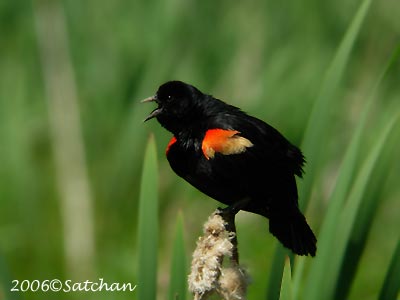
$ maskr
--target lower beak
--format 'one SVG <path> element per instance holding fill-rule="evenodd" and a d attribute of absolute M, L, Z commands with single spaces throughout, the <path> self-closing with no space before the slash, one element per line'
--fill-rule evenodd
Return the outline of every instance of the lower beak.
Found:
<path fill-rule="evenodd" d="M 145 118 L 143 122 L 145 122 L 157 116 L 161 113 L 162 109 L 161 108 L 157 108 L 155 109 Z"/>

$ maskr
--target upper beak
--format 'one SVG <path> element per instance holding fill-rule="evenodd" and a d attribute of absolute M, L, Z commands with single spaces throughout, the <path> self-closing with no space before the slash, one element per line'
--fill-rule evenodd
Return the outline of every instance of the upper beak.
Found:
<path fill-rule="evenodd" d="M 151 102 L 156 101 L 156 97 L 154 96 L 150 96 L 152 97 L 148 97 L 140 101 L 142 103 Z"/>
<path fill-rule="evenodd" d="M 144 122 L 145 122 L 155 117 L 160 113 L 161 113 L 161 108 L 157 107 L 159 108 L 154 109 L 144 120 Z M 140 101 L 142 103 L 151 102 L 156 101 L 156 96 L 152 96 L 147 98 L 146 98 Z"/>

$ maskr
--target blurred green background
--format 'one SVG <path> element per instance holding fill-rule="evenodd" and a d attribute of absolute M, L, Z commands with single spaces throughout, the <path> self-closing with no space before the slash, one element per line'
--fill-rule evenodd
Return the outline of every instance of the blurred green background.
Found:
<path fill-rule="evenodd" d="M 158 291 L 161 300 L 167 291 L 172 239 L 177 213 L 183 211 L 186 245 L 189 257 L 206 218 L 219 204 L 196 191 L 173 173 L 164 157 L 164 148 L 171 136 L 155 122 L 141 123 L 153 107 L 139 104 L 139 100 L 154 94 L 159 84 L 172 79 L 183 80 L 270 123 L 295 144 L 301 145 L 309 117 L 334 54 L 360 3 L 356 0 L 318 1 L 218 1 L 152 0 L 116 1 L 2 0 L 0 4 L 0 274 L 1 278 L 0 299 L 10 290 L 11 279 L 72 279 L 81 281 L 102 278 L 109 282 L 136 282 L 140 274 L 136 273 L 136 252 L 137 203 L 144 150 L 150 132 L 155 134 L 159 156 L 160 196 L 159 218 L 160 224 Z M 317 234 L 347 146 L 358 123 L 367 98 L 400 41 L 400 1 L 382 0 L 373 2 L 357 38 L 343 76 L 332 100 L 317 151 L 319 155 L 307 216 Z M 398 121 L 380 160 L 381 168 L 371 176 L 373 185 L 367 195 L 377 198 L 374 221 L 367 235 L 360 265 L 355 274 L 349 299 L 376 299 L 400 231 L 400 165 L 399 161 L 400 131 Z M 242 263 L 247 267 L 253 279 L 249 292 L 249 299 L 263 299 L 276 242 L 269 233 L 266 220 L 252 214 L 240 213 L 237 222 Z M 400 68 L 397 62 L 379 86 L 366 125 L 358 158 L 360 163 L 380 136 L 386 120 L 400 109 Z M 98 294 L 50 294 L 53 299 L 98 299 Z M 15 299 L 42 299 L 49 294 L 27 292 L 6 296 Z M 135 299 L 135 293 L 107 293 L 107 299 Z"/>

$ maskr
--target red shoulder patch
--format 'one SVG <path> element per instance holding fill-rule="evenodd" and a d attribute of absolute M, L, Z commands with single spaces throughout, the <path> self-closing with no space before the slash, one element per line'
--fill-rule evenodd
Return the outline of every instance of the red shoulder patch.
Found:
<path fill-rule="evenodd" d="M 239 135 L 241 132 L 234 130 L 214 129 L 207 130 L 202 143 L 202 151 L 205 157 L 209 159 L 214 157 L 216 152 L 226 155 L 237 154 L 244 152 L 248 147 L 252 147 L 253 145 L 251 141 Z"/>
<path fill-rule="evenodd" d="M 174 135 L 169 142 L 166 148 L 166 153 L 167 155 L 169 151 L 171 146 L 177 141 L 176 137 Z"/>

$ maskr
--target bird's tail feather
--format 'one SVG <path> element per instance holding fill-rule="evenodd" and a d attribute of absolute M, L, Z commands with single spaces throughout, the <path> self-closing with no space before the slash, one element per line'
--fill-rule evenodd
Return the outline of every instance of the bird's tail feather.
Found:
<path fill-rule="evenodd" d="M 295 253 L 299 255 L 308 255 L 315 256 L 316 250 L 316 237 L 307 223 L 305 218 L 303 214 L 297 209 L 291 213 L 279 214 L 271 214 L 269 217 L 269 231 L 286 247 L 290 249 Z"/>

